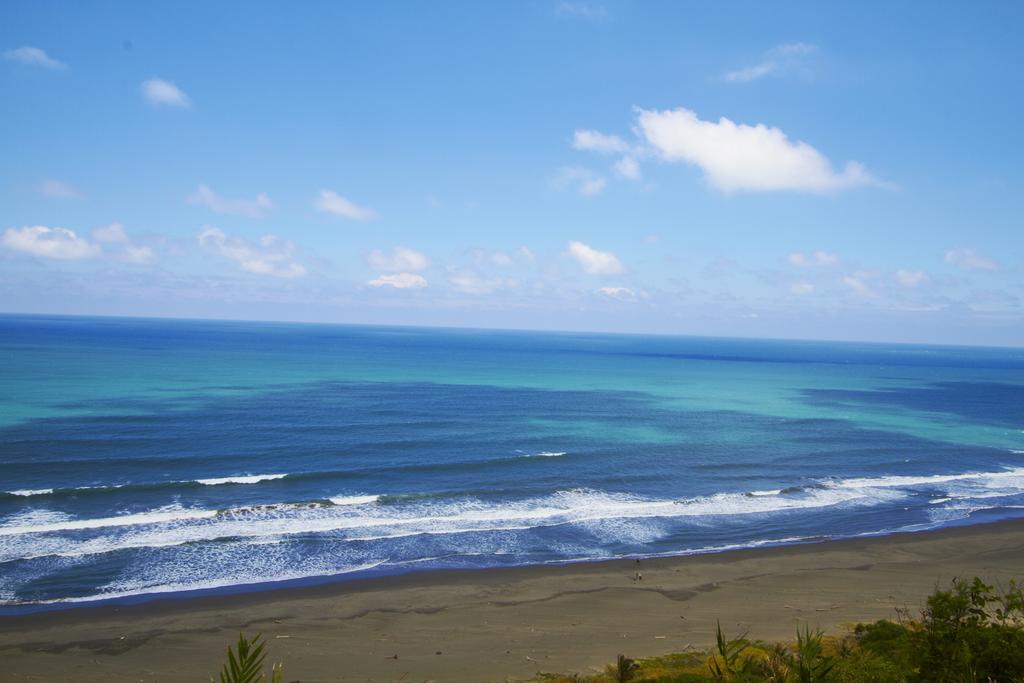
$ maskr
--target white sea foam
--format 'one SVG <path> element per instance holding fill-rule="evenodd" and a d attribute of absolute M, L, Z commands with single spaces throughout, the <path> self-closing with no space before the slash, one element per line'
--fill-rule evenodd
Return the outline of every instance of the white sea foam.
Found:
<path fill-rule="evenodd" d="M 352 496 L 344 496 L 332 497 L 328 499 L 332 504 L 340 506 L 353 505 L 363 505 L 377 502 L 381 496 L 377 495 L 354 495 Z"/>
<path fill-rule="evenodd" d="M 281 474 L 248 475 L 217 478 L 199 479 L 195 481 L 200 484 L 211 486 L 229 484 L 255 484 L 260 482 L 281 479 L 287 476 L 286 472 Z"/>
<path fill-rule="evenodd" d="M 0 536 L 44 533 L 93 529 L 109 527 L 150 525 L 188 520 L 211 518 L 217 515 L 216 511 L 196 509 L 186 509 L 173 506 L 140 513 L 120 515 L 111 517 L 87 519 L 71 519 L 65 518 L 58 521 L 49 521 L 41 523 L 17 524 L 7 524 L 0 526 Z"/>
<path fill-rule="evenodd" d="M 392 505 L 352 504 L 337 505 L 283 504 L 237 508 L 222 511 L 176 508 L 163 508 L 149 512 L 96 519 L 48 521 L 37 524 L 20 524 L 0 527 L 0 561 L 50 555 L 75 556 L 144 547 L 161 547 L 221 539 L 251 539 L 284 537 L 296 534 L 330 534 L 342 541 L 371 541 L 421 535 L 440 535 L 517 531 L 570 524 L 586 525 L 607 520 L 636 520 L 664 518 L 697 518 L 772 513 L 845 504 L 875 504 L 898 497 L 900 493 L 821 489 L 772 497 L 751 497 L 741 493 L 726 493 L 680 500 L 653 499 L 581 488 L 521 501 L 489 503 L 474 498 Z M 77 532 L 99 529 L 104 531 L 83 536 Z M 369 503 L 375 497 L 362 495 L 361 502 Z"/>
<path fill-rule="evenodd" d="M 49 488 L 44 489 L 28 489 L 7 491 L 8 494 L 18 496 L 27 497 L 52 494 L 55 489 Z"/>
<path fill-rule="evenodd" d="M 562 452 L 540 451 L 542 452 L 524 454 L 524 457 L 559 457 L 563 456 L 567 454 L 567 452 Z"/>
<path fill-rule="evenodd" d="M 898 475 L 872 478 L 853 478 L 831 482 L 830 486 L 845 488 L 904 488 L 951 483 L 979 483 L 987 487 L 993 487 L 1004 484 L 1017 485 L 1024 489 L 1024 468 L 1008 468 L 1002 471 L 988 472 L 971 472 L 955 474 L 911 476 Z"/>
<path fill-rule="evenodd" d="M 582 530 L 596 530 L 595 524 L 644 524 L 643 520 L 688 519 L 699 525 L 708 520 L 749 515 L 781 514 L 846 505 L 871 506 L 894 502 L 911 496 L 915 487 L 926 486 L 937 490 L 931 499 L 934 508 L 954 501 L 1024 495 L 1024 467 L 993 472 L 972 472 L 945 475 L 897 476 L 835 480 L 804 488 L 720 493 L 677 500 L 652 498 L 587 489 L 566 490 L 525 500 L 489 502 L 473 498 L 415 499 L 381 504 L 378 495 L 352 495 L 330 498 L 330 503 L 287 503 L 233 508 L 220 511 L 172 506 L 145 512 L 93 519 L 71 519 L 67 515 L 11 518 L 0 528 L 0 561 L 52 555 L 77 556 L 134 548 L 170 546 L 223 539 L 272 542 L 299 534 L 325 534 L 343 543 L 368 542 L 413 536 L 452 535 L 517 531 L 574 524 Z M 630 533 L 639 538 L 656 531 L 632 529 Z"/>
<path fill-rule="evenodd" d="M 248 572 L 243 575 L 234 574 L 214 579 L 168 583 L 141 584 L 140 582 L 120 582 L 104 586 L 101 593 L 88 596 L 74 597 L 51 600 L 30 601 L 31 604 L 86 603 L 101 600 L 115 599 L 143 595 L 215 589 L 233 586 L 244 586 L 316 577 L 339 576 L 351 573 L 370 570 L 379 566 L 384 562 L 373 562 L 333 568 L 329 571 L 296 571 L 282 572 L 269 575 L 258 572 Z M 3 594 L 0 594 L 0 605 L 3 601 Z"/>

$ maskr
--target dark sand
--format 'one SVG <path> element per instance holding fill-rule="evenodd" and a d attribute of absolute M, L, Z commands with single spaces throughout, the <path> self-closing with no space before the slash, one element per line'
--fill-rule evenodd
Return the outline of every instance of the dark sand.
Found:
<path fill-rule="evenodd" d="M 801 623 L 835 632 L 852 623 L 893 616 L 896 608 L 918 609 L 935 584 L 961 574 L 998 582 L 1024 576 L 1024 520 L 938 531 L 686 557 L 555 566 L 433 573 L 228 596 L 167 600 L 132 606 L 106 606 L 0 618 L 0 681 L 207 681 L 222 664 L 225 646 L 241 631 L 265 633 L 272 658 L 285 662 L 285 681 L 498 681 L 530 678 L 539 671 L 588 671 L 612 661 L 620 652 L 638 658 L 712 644 L 716 618 L 730 635 L 749 628 L 752 638 L 791 640 Z"/>

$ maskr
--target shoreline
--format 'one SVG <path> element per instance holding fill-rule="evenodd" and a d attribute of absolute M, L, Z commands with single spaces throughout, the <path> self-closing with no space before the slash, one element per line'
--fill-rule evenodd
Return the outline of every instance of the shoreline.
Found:
<path fill-rule="evenodd" d="M 376 571 L 372 569 L 254 583 L 137 593 L 117 596 L 0 605 L 0 631 L 5 620 L 55 612 L 111 609 L 152 605 L 167 602 L 188 604 L 192 602 L 280 593 L 288 593 L 305 589 L 340 587 L 352 583 L 361 584 L 397 581 L 404 578 L 442 576 L 454 573 L 463 573 L 472 576 L 480 572 L 493 572 L 582 565 L 603 565 L 640 560 L 647 562 L 726 554 L 741 551 L 754 551 L 795 546 L 819 545 L 864 539 L 875 539 L 914 534 L 928 534 L 940 531 L 1018 521 L 1024 522 L 1024 514 L 1010 515 L 1002 514 L 991 519 L 971 522 L 968 518 L 922 529 L 906 528 L 894 531 L 865 532 L 851 536 L 812 536 L 752 542 L 748 545 L 723 546 L 647 555 L 628 555 L 611 558 L 585 558 L 561 560 L 532 564 L 463 568 L 441 568 L 424 570 Z"/>
<path fill-rule="evenodd" d="M 927 594 L 956 575 L 978 575 L 991 582 L 1024 577 L 1024 519 L 885 535 L 636 560 L 626 559 L 502 568 L 437 570 L 226 594 L 159 599 L 131 604 L 77 605 L 71 608 L 0 617 L 0 651 L 5 663 L 4 680 L 59 680 L 74 674 L 76 680 L 133 681 L 204 679 L 219 669 L 225 647 L 240 631 L 265 633 L 271 660 L 283 660 L 287 680 L 336 680 L 341 675 L 373 680 L 496 680 L 529 678 L 539 671 L 587 671 L 613 660 L 620 653 L 643 657 L 712 644 L 716 619 L 730 635 L 749 629 L 752 638 L 789 640 L 800 623 L 834 632 L 843 625 L 893 616 L 898 607 L 917 612 Z"/>

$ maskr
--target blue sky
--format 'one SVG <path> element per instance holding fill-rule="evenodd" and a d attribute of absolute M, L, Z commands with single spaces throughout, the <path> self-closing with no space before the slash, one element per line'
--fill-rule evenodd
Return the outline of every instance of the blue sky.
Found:
<path fill-rule="evenodd" d="M 1015 33 L 1024 20 L 1020 3 L 645 3 L 537 0 L 505 3 L 4 3 L 0 10 L 0 303 L 2 311 L 382 323 L 1009 345 L 1024 345 L 1024 177 L 1020 75 L 1024 48 Z"/>

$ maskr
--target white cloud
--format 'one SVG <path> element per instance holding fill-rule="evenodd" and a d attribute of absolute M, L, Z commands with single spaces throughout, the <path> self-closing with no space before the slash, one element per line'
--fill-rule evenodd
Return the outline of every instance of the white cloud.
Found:
<path fill-rule="evenodd" d="M 491 254 L 491 259 L 494 263 L 498 265 L 505 266 L 512 265 L 514 261 L 513 261 L 512 257 L 505 253 L 500 251 Z"/>
<path fill-rule="evenodd" d="M 617 173 L 624 178 L 632 180 L 638 180 L 641 176 L 639 164 L 634 157 L 624 156 L 614 166 Z"/>
<path fill-rule="evenodd" d="M 449 276 L 449 283 L 459 291 L 465 293 L 477 295 L 490 293 L 502 287 L 505 283 L 502 279 L 498 278 L 490 279 L 486 279 L 471 271 L 457 271 Z"/>
<path fill-rule="evenodd" d="M 59 227 L 52 228 L 40 225 L 17 228 L 9 228 L 3 233 L 2 244 L 7 248 L 41 257 L 66 260 L 74 260 L 90 258 L 100 254 L 100 247 L 77 235 L 74 231 Z"/>
<path fill-rule="evenodd" d="M 577 260 L 586 273 L 600 275 L 609 275 L 622 273 L 624 269 L 617 256 L 610 252 L 605 252 L 594 249 L 588 245 L 578 241 L 570 241 L 568 247 L 568 254 Z"/>
<path fill-rule="evenodd" d="M 379 250 L 372 250 L 367 257 L 368 264 L 374 268 L 390 272 L 405 271 L 419 272 L 428 268 L 429 261 L 425 255 L 412 249 L 400 246 L 394 248 L 389 255 Z"/>
<path fill-rule="evenodd" d="M 775 61 L 765 61 L 752 66 L 729 72 L 724 77 L 726 81 L 735 82 L 749 82 L 776 73 L 780 67 Z"/>
<path fill-rule="evenodd" d="M 45 179 L 40 183 L 39 190 L 43 195 L 50 197 L 65 199 L 81 198 L 83 195 L 81 191 L 69 184 L 53 179 Z"/>
<path fill-rule="evenodd" d="M 717 122 L 700 120 L 693 111 L 681 108 L 675 110 L 657 111 L 639 110 L 638 131 L 664 160 L 685 162 L 700 167 L 710 184 L 721 192 L 794 190 L 820 192 L 881 184 L 858 162 L 848 162 L 842 172 L 834 171 L 828 159 L 811 146 L 801 141 L 793 142 L 779 129 L 759 124 L 753 126 L 735 123 L 724 117 Z"/>
<path fill-rule="evenodd" d="M 875 295 L 868 281 L 876 274 L 866 271 L 858 271 L 842 277 L 842 283 L 858 295 L 870 297 Z"/>
<path fill-rule="evenodd" d="M 601 177 L 589 179 L 582 182 L 579 189 L 582 194 L 586 196 L 593 196 L 598 194 L 603 191 L 606 186 L 606 180 Z"/>
<path fill-rule="evenodd" d="M 618 136 L 605 134 L 595 130 L 577 129 L 574 133 L 572 148 L 582 151 L 590 151 L 602 154 L 624 154 L 613 166 L 616 173 L 620 176 L 627 179 L 636 180 L 640 178 L 640 167 L 634 155 L 643 151 L 632 149 L 628 143 Z M 585 184 L 588 180 L 596 183 L 592 187 L 594 194 L 604 188 L 605 183 L 603 178 L 599 178 L 587 169 L 572 168 L 563 170 L 563 175 L 568 171 L 570 175 L 575 174 L 576 178 Z M 587 193 L 581 185 L 581 191 Z"/>
<path fill-rule="evenodd" d="M 25 46 L 19 48 L 8 50 L 3 53 L 4 58 L 11 61 L 15 61 L 26 65 L 39 66 L 45 68 L 56 70 L 61 70 L 66 68 L 65 64 L 49 56 L 44 50 L 34 47 Z"/>
<path fill-rule="evenodd" d="M 810 254 L 806 254 L 802 252 L 794 252 L 787 255 L 787 259 L 790 264 L 799 267 L 805 267 L 820 266 L 824 267 L 836 265 L 840 260 L 837 254 L 819 250 Z"/>
<path fill-rule="evenodd" d="M 129 263 L 142 264 L 150 263 L 153 259 L 154 254 L 151 248 L 147 246 L 138 246 L 126 245 L 121 254 L 121 259 Z"/>
<path fill-rule="evenodd" d="M 419 275 L 411 273 L 399 273 L 388 275 L 382 275 L 375 279 L 368 281 L 368 285 L 375 287 L 391 287 L 397 289 L 419 289 L 427 287 L 428 283 L 426 279 Z"/>
<path fill-rule="evenodd" d="M 617 136 L 613 135 L 607 135 L 595 130 L 589 130 L 579 129 L 574 131 L 573 148 L 582 151 L 595 151 L 601 153 L 621 153 L 629 150 L 629 145 L 623 140 Z"/>
<path fill-rule="evenodd" d="M 835 265 L 839 262 L 839 258 L 836 254 L 818 250 L 820 251 L 813 252 L 815 261 L 818 265 L 827 266 Z"/>
<path fill-rule="evenodd" d="M 780 45 L 773 49 L 774 54 L 793 55 L 806 55 L 814 53 L 818 49 L 816 45 L 802 42 L 797 42 Z"/>
<path fill-rule="evenodd" d="M 588 197 L 597 195 L 605 189 L 607 182 L 605 178 L 585 168 L 579 167 L 563 167 L 553 180 L 553 185 L 558 189 L 563 189 L 567 187 L 573 187 L 581 194 Z"/>
<path fill-rule="evenodd" d="M 344 218 L 360 221 L 367 221 L 376 217 L 376 212 L 369 208 L 360 206 L 332 191 L 322 190 L 319 197 L 315 202 L 315 206 L 322 211 Z"/>
<path fill-rule="evenodd" d="M 626 301 L 635 301 L 637 298 L 637 294 L 632 289 L 624 287 L 600 287 L 596 292 L 615 299 Z"/>
<path fill-rule="evenodd" d="M 92 230 L 91 235 L 94 240 L 98 242 L 113 243 L 126 243 L 128 239 L 122 224 L 118 223 L 113 223 L 108 225 L 98 227 Z"/>
<path fill-rule="evenodd" d="M 801 296 L 813 293 L 816 289 L 814 284 L 807 282 L 798 282 L 790 285 L 790 292 L 795 295 Z"/>
<path fill-rule="evenodd" d="M 258 218 L 263 216 L 274 207 L 271 199 L 265 193 L 260 193 L 253 200 L 243 199 L 229 199 L 218 194 L 205 185 L 201 184 L 197 187 L 196 191 L 187 197 L 186 201 L 191 204 L 202 205 L 218 213 L 239 215 Z"/>
<path fill-rule="evenodd" d="M 915 288 L 923 284 L 927 283 L 929 279 L 927 274 L 923 271 L 913 271 L 901 269 L 896 271 L 896 279 L 903 286 L 911 288 Z"/>
<path fill-rule="evenodd" d="M 589 2 L 566 0 L 555 4 L 555 12 L 558 16 L 580 18 L 594 21 L 600 21 L 608 18 L 608 11 L 604 6 Z"/>
<path fill-rule="evenodd" d="M 532 250 L 525 246 L 521 246 L 517 251 L 517 254 L 524 259 L 531 262 L 535 261 L 536 257 Z"/>
<path fill-rule="evenodd" d="M 140 87 L 144 98 L 148 103 L 154 106 L 170 106 L 186 108 L 191 106 L 191 99 L 172 82 L 159 79 L 151 79 L 143 82 Z"/>
<path fill-rule="evenodd" d="M 769 76 L 779 76 L 799 70 L 806 70 L 808 57 L 817 51 L 817 46 L 806 43 L 790 43 L 777 46 L 766 53 L 761 61 L 753 65 L 729 72 L 724 75 L 724 81 L 735 83 L 746 83 Z"/>
<path fill-rule="evenodd" d="M 944 258 L 945 262 L 965 270 L 976 270 L 995 271 L 999 269 L 999 265 L 996 261 L 978 254 L 973 248 L 954 248 L 946 251 Z"/>
<path fill-rule="evenodd" d="M 227 236 L 223 231 L 216 227 L 204 226 L 197 238 L 201 247 L 232 261 L 242 270 L 250 273 L 285 278 L 301 277 L 306 274 L 306 268 L 291 258 L 296 246 L 290 242 L 274 235 L 265 235 L 255 245 L 241 238 Z"/>

